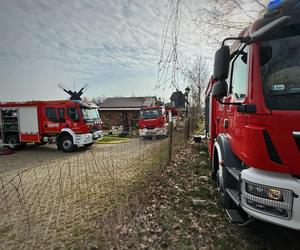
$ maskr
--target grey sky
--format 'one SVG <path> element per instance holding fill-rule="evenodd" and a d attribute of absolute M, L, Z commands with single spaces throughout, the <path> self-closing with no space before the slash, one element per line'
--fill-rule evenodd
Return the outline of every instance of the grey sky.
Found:
<path fill-rule="evenodd" d="M 172 89 L 154 90 L 157 74 L 157 65 L 160 53 L 162 28 L 168 13 L 168 0 L 100 0 L 96 1 L 72 0 L 65 1 L 53 0 L 0 0 L 0 101 L 26 100 L 37 99 L 56 99 L 65 98 L 65 94 L 56 86 L 59 81 L 72 88 L 74 80 L 78 88 L 84 83 L 88 83 L 90 87 L 86 93 L 87 96 L 106 96 L 155 95 L 169 97 Z M 179 46 L 182 51 L 191 56 L 205 50 L 206 58 L 212 58 L 212 49 L 208 50 L 200 30 L 192 20 L 189 11 L 185 9 L 182 13 L 182 19 Z M 205 5 L 207 1 L 188 0 L 189 4 L 193 4 L 197 7 Z M 181 82 L 182 90 L 186 84 Z"/>

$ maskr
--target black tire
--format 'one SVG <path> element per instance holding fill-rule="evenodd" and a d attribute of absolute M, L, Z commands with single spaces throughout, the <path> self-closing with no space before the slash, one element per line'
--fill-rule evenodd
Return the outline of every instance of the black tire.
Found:
<path fill-rule="evenodd" d="M 77 147 L 76 146 L 73 142 L 73 138 L 71 136 L 67 135 L 66 135 L 62 137 L 59 142 L 59 149 L 60 149 L 65 152 L 71 152 L 75 151 Z"/>
<path fill-rule="evenodd" d="M 84 144 L 85 149 L 86 148 L 91 147 L 94 143 L 93 141 L 92 143 Z"/>
<path fill-rule="evenodd" d="M 6 142 L 7 143 L 9 148 L 14 149 L 18 149 L 25 148 L 23 147 L 27 144 L 23 143 L 21 144 L 19 140 L 19 136 L 16 134 L 12 134 L 8 136 L 7 135 Z"/>

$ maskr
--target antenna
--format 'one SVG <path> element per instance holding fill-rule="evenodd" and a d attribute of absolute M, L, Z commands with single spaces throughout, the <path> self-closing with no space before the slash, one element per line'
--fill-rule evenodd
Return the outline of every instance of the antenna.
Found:
<path fill-rule="evenodd" d="M 75 92 L 76 88 L 75 81 L 75 76 L 73 79 L 73 89 Z"/>
<path fill-rule="evenodd" d="M 60 82 L 56 85 L 60 88 L 65 92 L 70 95 L 70 100 L 81 100 L 81 97 L 84 91 L 86 91 L 88 88 L 88 84 L 85 84 L 78 92 L 74 90 L 74 91 L 71 90 L 67 88 L 61 83 Z M 75 86 L 74 84 L 74 89 L 75 87 Z M 73 83 L 75 84 L 75 82 Z"/>

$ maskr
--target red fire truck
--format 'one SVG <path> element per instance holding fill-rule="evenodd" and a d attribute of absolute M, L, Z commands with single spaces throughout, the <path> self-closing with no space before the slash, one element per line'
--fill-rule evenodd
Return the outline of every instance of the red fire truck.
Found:
<path fill-rule="evenodd" d="M 255 218 L 272 223 L 299 230 L 300 224 L 300 77 L 300 2 L 295 0 L 279 1 L 272 0 L 259 19 L 246 29 L 237 37 L 231 37 L 224 40 L 222 46 L 215 54 L 214 73 L 206 92 L 206 110 L 209 153 L 212 163 L 212 178 L 216 180 L 221 204 L 225 209 L 232 222 L 246 224 Z M 231 48 L 225 44 L 228 40 L 235 40 Z"/>
<path fill-rule="evenodd" d="M 89 147 L 93 144 L 95 139 L 102 138 L 102 123 L 99 115 L 97 106 L 83 102 L 79 100 L 59 100 L 55 101 L 42 101 L 14 102 L 0 103 L 0 139 L 11 147 L 19 147 L 28 143 L 44 144 L 47 143 L 56 143 L 59 150 L 67 152 L 73 151 L 79 146 Z"/>
<path fill-rule="evenodd" d="M 144 138 L 150 137 L 149 138 L 162 136 L 161 137 L 167 136 L 168 130 L 168 123 L 167 114 L 165 108 L 162 106 L 155 106 L 151 107 L 146 107 L 141 109 L 140 114 L 140 118 L 138 123 L 139 125 L 139 135 Z"/>

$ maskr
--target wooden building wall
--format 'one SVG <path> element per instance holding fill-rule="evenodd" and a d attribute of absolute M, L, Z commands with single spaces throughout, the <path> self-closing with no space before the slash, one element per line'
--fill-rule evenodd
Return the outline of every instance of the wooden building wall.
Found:
<path fill-rule="evenodd" d="M 119 126 L 124 124 L 125 118 L 127 114 L 127 117 L 129 125 L 130 126 L 133 128 L 137 125 L 139 117 L 139 111 L 129 111 L 123 110 L 125 111 L 100 111 L 100 115 L 103 123 L 105 123 L 103 125 L 105 129 L 111 129 L 112 126 Z"/>

